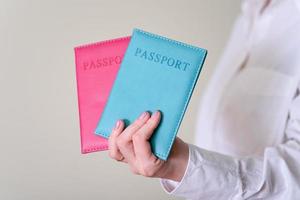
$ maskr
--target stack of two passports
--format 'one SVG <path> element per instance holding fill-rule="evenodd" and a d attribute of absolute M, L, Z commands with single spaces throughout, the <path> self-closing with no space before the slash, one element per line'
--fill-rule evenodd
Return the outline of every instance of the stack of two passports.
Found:
<path fill-rule="evenodd" d="M 80 120 L 81 144 L 82 153 L 86 153 L 103 150 L 107 150 L 108 146 L 107 140 L 117 120 L 123 119 L 127 125 L 133 122 L 142 112 L 160 110 L 162 114 L 162 118 L 160 123 L 153 134 L 150 140 L 152 151 L 157 157 L 163 160 L 167 160 L 169 154 L 176 135 L 195 86 L 206 56 L 206 50 L 137 29 L 134 29 L 132 36 L 110 40 L 92 44 L 80 46 L 75 48 L 77 82 L 78 100 Z"/>

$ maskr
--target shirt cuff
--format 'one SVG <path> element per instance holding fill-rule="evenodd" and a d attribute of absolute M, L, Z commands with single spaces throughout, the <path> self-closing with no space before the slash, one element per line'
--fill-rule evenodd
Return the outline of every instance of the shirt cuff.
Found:
<path fill-rule="evenodd" d="M 190 169 L 191 155 L 191 146 L 192 145 L 188 144 L 189 148 L 189 156 L 187 166 L 185 170 L 185 172 L 180 182 L 174 181 L 173 180 L 160 178 L 160 183 L 162 187 L 167 194 L 176 194 L 176 191 L 180 189 L 181 186 L 185 180 L 189 171 L 192 169 Z"/>
<path fill-rule="evenodd" d="M 183 197 L 187 199 L 232 199 L 232 195 L 240 193 L 241 187 L 241 179 L 239 176 L 239 170 L 237 162 L 234 158 L 225 155 L 210 151 L 202 149 L 194 145 L 188 143 L 189 147 L 189 157 L 187 166 L 183 177 L 180 182 L 173 181 L 166 179 L 160 179 L 161 184 L 166 193 L 174 196 Z"/>

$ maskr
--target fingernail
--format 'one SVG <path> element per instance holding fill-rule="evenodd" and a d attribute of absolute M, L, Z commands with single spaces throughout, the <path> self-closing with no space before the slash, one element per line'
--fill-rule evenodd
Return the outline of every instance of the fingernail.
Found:
<path fill-rule="evenodd" d="M 121 123 L 119 119 L 116 123 L 115 128 L 118 129 L 119 128 Z"/>
<path fill-rule="evenodd" d="M 153 115 L 155 116 L 155 117 L 159 115 L 159 111 L 157 111 L 159 110 L 155 111 Z"/>
<path fill-rule="evenodd" d="M 147 112 L 143 112 L 140 116 L 139 119 L 143 119 L 147 114 Z"/>

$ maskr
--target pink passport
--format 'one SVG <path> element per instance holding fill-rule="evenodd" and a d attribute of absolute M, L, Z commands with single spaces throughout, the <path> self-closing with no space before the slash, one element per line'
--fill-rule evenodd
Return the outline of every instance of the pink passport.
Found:
<path fill-rule="evenodd" d="M 101 115 L 104 108 L 121 63 L 122 59 L 124 55 L 130 40 L 130 37 L 124 37 L 122 38 L 114 39 L 86 45 L 79 46 L 74 48 L 75 52 L 76 66 L 77 90 L 78 98 L 79 116 L 80 124 L 81 146 L 81 152 L 86 153 L 104 150 L 108 150 L 108 143 L 106 139 L 96 135 L 94 132 Z"/>

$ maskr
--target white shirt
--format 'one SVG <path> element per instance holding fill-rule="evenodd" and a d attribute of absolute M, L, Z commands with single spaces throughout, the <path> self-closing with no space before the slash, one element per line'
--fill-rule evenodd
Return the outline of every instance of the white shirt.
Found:
<path fill-rule="evenodd" d="M 242 12 L 236 22 L 231 36 L 224 53 L 201 102 L 197 124 L 196 146 L 189 144 L 189 161 L 183 178 L 180 183 L 169 180 L 161 179 L 161 184 L 167 193 L 189 199 L 222 200 L 235 199 L 274 199 L 279 200 L 300 199 L 300 81 L 300 0 L 272 0 L 265 9 L 262 9 L 268 0 L 244 0 L 242 4 Z"/>

